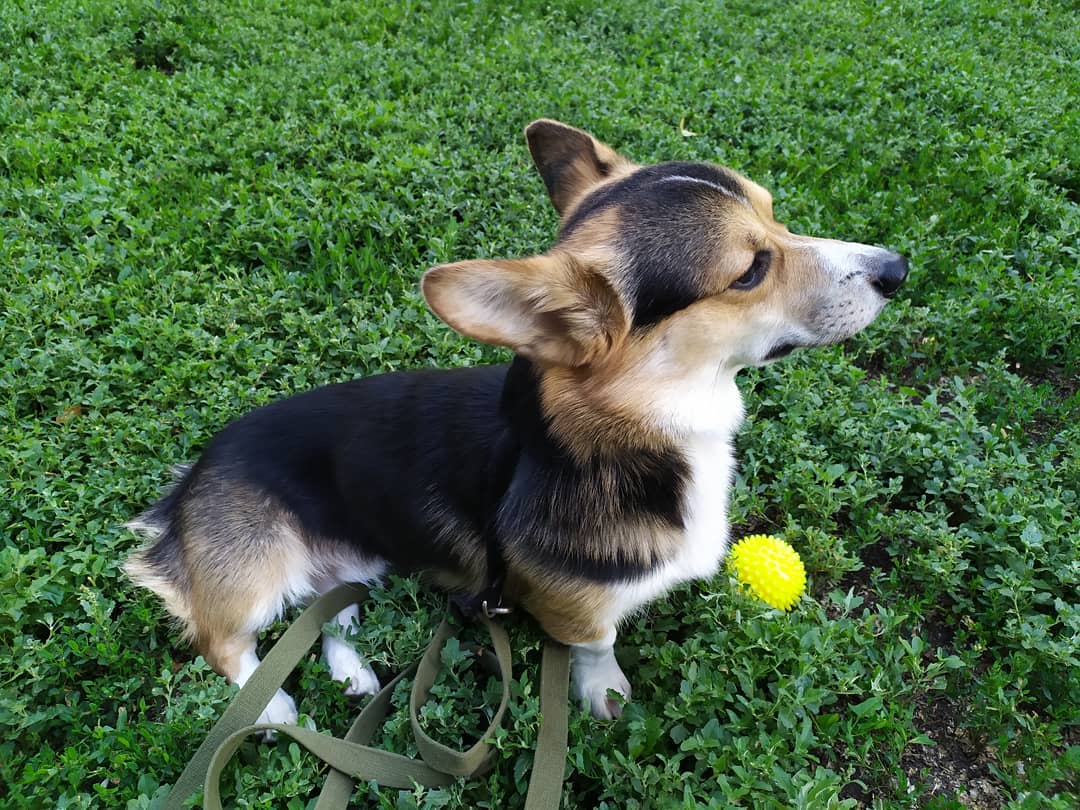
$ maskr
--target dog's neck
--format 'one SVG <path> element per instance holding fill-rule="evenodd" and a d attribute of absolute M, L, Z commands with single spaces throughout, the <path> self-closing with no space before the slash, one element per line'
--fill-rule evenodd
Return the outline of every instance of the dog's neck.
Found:
<path fill-rule="evenodd" d="M 581 464 L 596 456 L 620 456 L 633 451 L 680 452 L 703 441 L 729 441 L 742 423 L 744 413 L 741 397 L 735 382 L 735 372 L 724 369 L 703 369 L 691 379 L 683 378 L 672 384 L 652 384 L 651 375 L 643 369 L 639 379 L 624 380 L 622 386 L 599 390 L 583 371 L 572 369 L 539 369 L 527 359 L 517 356 L 508 371 L 502 399 L 502 412 L 526 446 L 532 443 L 554 443 Z"/>
<path fill-rule="evenodd" d="M 664 431 L 679 440 L 719 439 L 726 440 L 734 436 L 742 423 L 745 415 L 741 394 L 735 382 L 736 371 L 720 366 L 716 368 L 701 367 L 692 377 L 680 379 L 677 384 L 656 386 L 648 403 L 650 415 Z"/>

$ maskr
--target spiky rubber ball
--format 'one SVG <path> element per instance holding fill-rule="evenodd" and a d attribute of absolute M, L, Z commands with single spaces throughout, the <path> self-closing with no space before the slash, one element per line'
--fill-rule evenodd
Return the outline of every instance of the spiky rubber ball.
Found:
<path fill-rule="evenodd" d="M 804 566 L 797 552 L 786 542 L 774 536 L 757 534 L 745 537 L 731 548 L 728 565 L 739 581 L 764 602 L 777 609 L 788 611 L 795 605 L 806 587 L 806 575 Z"/>

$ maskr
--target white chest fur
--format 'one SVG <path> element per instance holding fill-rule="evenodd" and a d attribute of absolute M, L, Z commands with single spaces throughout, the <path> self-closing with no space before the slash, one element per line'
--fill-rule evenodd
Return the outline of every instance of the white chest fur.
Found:
<path fill-rule="evenodd" d="M 610 620 L 614 625 L 627 615 L 680 584 L 689 580 L 709 577 L 716 573 L 727 549 L 729 533 L 727 510 L 735 464 L 732 439 L 742 421 L 743 411 L 741 398 L 732 381 L 730 386 L 725 386 L 715 402 L 708 428 L 691 433 L 685 446 L 690 468 L 690 477 L 683 501 L 684 528 L 677 539 L 678 551 L 674 557 L 648 576 L 614 586 L 617 596 L 612 602 Z"/>

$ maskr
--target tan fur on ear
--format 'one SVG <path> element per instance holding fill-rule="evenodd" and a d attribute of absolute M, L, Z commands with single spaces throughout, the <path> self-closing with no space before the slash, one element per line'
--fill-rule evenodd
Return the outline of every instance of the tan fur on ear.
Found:
<path fill-rule="evenodd" d="M 524 132 L 535 164 L 546 185 L 552 204 L 562 217 L 568 216 L 575 204 L 590 189 L 603 180 L 623 174 L 635 168 L 634 164 L 586 132 L 551 119 L 540 119 L 531 123 Z"/>
<path fill-rule="evenodd" d="M 466 261 L 434 267 L 424 275 L 421 288 L 429 306 L 448 325 L 465 335 L 487 343 L 504 346 L 540 363 L 565 366 L 580 366 L 593 363 L 607 355 L 620 344 L 630 328 L 626 310 L 610 282 L 600 274 L 564 252 L 556 252 L 515 260 L 480 260 Z"/>

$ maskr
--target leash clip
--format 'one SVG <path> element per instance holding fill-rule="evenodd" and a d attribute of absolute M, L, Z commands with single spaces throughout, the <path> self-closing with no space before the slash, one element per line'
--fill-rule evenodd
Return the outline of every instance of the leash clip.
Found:
<path fill-rule="evenodd" d="M 481 609 L 486 617 L 490 619 L 495 618 L 496 616 L 509 614 L 513 612 L 513 608 L 502 606 L 500 597 L 499 603 L 489 608 L 489 603 L 486 599 L 481 602 Z"/>

